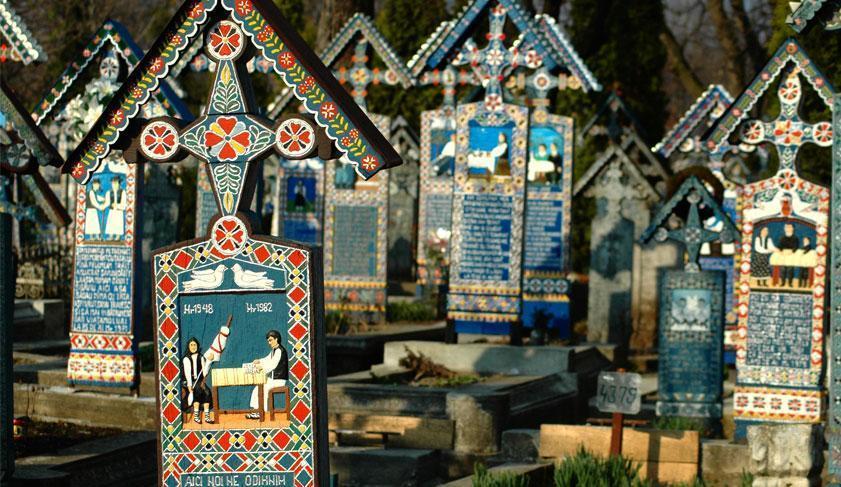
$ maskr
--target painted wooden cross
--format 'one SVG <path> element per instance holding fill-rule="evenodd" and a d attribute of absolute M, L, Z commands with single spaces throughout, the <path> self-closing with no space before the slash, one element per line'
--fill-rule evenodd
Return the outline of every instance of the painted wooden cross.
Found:
<path fill-rule="evenodd" d="M 685 179 L 677 191 L 657 213 L 651 224 L 641 237 L 641 241 L 646 242 L 652 238 L 661 243 L 671 239 L 684 246 L 688 255 L 684 270 L 694 272 L 700 271 L 699 259 L 701 248 L 704 244 L 719 241 L 730 244 L 736 240 L 738 231 L 734 223 L 721 209 L 704 184 L 697 176 L 692 175 Z M 680 215 L 683 225 L 677 228 L 670 228 L 669 217 L 678 216 L 677 209 L 681 204 L 688 204 L 689 208 L 685 215 Z M 714 218 L 721 225 L 707 226 L 700 216 L 703 210 L 708 218 Z M 710 175 L 708 183 L 712 182 L 723 193 L 723 188 L 719 182 Z"/>
<path fill-rule="evenodd" d="M 490 30 L 487 36 L 488 44 L 480 50 L 473 39 L 468 39 L 454 59 L 452 65 L 470 65 L 485 89 L 485 109 L 491 111 L 500 111 L 503 107 L 502 84 L 511 72 L 521 65 L 534 68 L 538 66 L 542 60 L 538 53 L 532 50 L 522 51 L 516 48 L 508 49 L 505 45 L 506 34 L 503 32 L 506 20 L 508 9 L 501 3 L 491 8 L 489 15 Z"/>
<path fill-rule="evenodd" d="M 243 64 L 237 62 L 246 48 L 246 38 L 237 24 L 226 19 L 217 23 L 209 32 L 206 43 L 207 54 L 217 65 L 214 82 L 204 113 L 186 127 L 180 128 L 177 120 L 166 117 L 153 119 L 144 127 L 134 146 L 144 158 L 154 162 L 165 162 L 183 158 L 187 152 L 208 163 L 218 205 L 223 216 L 232 216 L 239 210 L 247 210 L 252 196 L 253 184 L 248 184 L 254 176 L 251 172 L 252 166 L 273 150 L 286 159 L 303 159 L 316 154 L 325 159 L 333 156 L 332 144 L 317 127 L 310 117 L 302 115 L 291 115 L 283 117 L 276 123 L 253 114 L 253 99 L 248 75 Z M 127 154 L 127 161 L 137 161 L 136 154 Z M 216 224 L 227 229 L 223 220 Z"/>
<path fill-rule="evenodd" d="M 396 85 L 399 81 L 396 74 L 393 70 L 389 69 L 382 71 L 377 68 L 370 69 L 368 65 L 369 57 L 367 53 L 369 45 L 367 38 L 363 36 L 356 43 L 352 57 L 352 64 L 350 68 L 341 67 L 333 72 L 336 77 L 342 84 L 349 83 L 351 86 L 351 94 L 355 102 L 364 109 L 367 109 L 367 90 L 369 85 L 382 83 L 390 85 Z"/>
<path fill-rule="evenodd" d="M 803 121 L 798 113 L 802 97 L 802 88 L 799 74 L 802 69 L 798 66 L 792 66 L 785 74 L 785 78 L 780 84 L 777 92 L 780 103 L 780 112 L 776 119 L 769 122 L 753 119 L 746 121 L 742 127 L 741 139 L 746 143 L 754 145 L 769 142 L 777 149 L 779 160 L 778 172 L 786 170 L 797 172 L 795 163 L 799 148 L 808 143 L 813 143 L 821 147 L 829 147 L 832 143 L 832 122 L 822 121 L 812 124 Z"/>

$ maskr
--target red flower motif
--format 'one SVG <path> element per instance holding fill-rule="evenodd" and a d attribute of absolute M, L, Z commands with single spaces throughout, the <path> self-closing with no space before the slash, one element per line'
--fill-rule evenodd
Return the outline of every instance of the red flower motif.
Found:
<path fill-rule="evenodd" d="M 135 86 L 131 88 L 130 93 L 131 95 L 135 100 L 139 99 L 143 96 L 143 92 L 142 88 L 138 86 Z"/>
<path fill-rule="evenodd" d="M 192 8 L 189 13 L 189 17 L 195 19 L 203 15 L 205 11 L 205 8 L 201 0 L 198 0 Z"/>
<path fill-rule="evenodd" d="M 814 126 L 813 136 L 817 143 L 824 145 L 829 145 L 832 141 L 832 126 L 827 122 L 820 122 Z"/>
<path fill-rule="evenodd" d="M 149 71 L 151 74 L 156 75 L 163 69 L 164 63 L 163 59 L 160 57 L 156 57 L 152 62 L 149 67 Z"/>
<path fill-rule="evenodd" d="M 168 42 L 173 45 L 180 45 L 182 42 L 182 38 L 181 36 L 176 34 L 172 34 L 169 38 Z"/>
<path fill-rule="evenodd" d="M 209 35 L 209 45 L 213 52 L 222 59 L 226 59 L 232 56 L 241 48 L 242 42 L 242 38 L 238 29 L 231 22 L 221 22 L 213 32 Z"/>
<path fill-rule="evenodd" d="M 151 128 L 150 133 L 147 133 L 143 141 L 144 144 L 149 152 L 162 156 L 167 155 L 173 148 L 177 142 L 175 135 L 170 128 L 162 125 L 156 125 Z"/>
<path fill-rule="evenodd" d="M 374 155 L 369 154 L 362 158 L 361 163 L 363 168 L 367 171 L 372 171 L 377 168 L 379 164 L 378 160 Z"/>
<path fill-rule="evenodd" d="M 250 134 L 247 129 L 246 124 L 234 117 L 220 117 L 210 124 L 209 129 L 205 134 L 204 139 L 205 146 L 210 150 L 211 155 L 221 161 L 227 161 L 236 160 L 238 156 L 246 153 L 250 145 Z"/>
<path fill-rule="evenodd" d="M 298 91 L 302 94 L 308 93 L 311 88 L 315 85 L 315 81 L 312 76 L 308 76 L 298 87 Z"/>
<path fill-rule="evenodd" d="M 236 12 L 241 16 L 245 16 L 252 12 L 253 8 L 251 0 L 238 0 L 236 4 Z"/>
<path fill-rule="evenodd" d="M 346 147 L 351 145 L 350 144 L 352 143 L 352 139 L 350 137 L 346 136 L 341 139 L 341 145 Z"/>
<path fill-rule="evenodd" d="M 803 133 L 799 125 L 793 125 L 791 120 L 786 120 L 775 123 L 774 136 L 777 138 L 782 140 L 785 145 L 799 145 L 802 139 Z"/>
<path fill-rule="evenodd" d="M 358 138 L 358 136 L 359 134 L 357 129 L 351 129 L 348 134 L 348 137 L 352 138 L 350 139 L 354 139 Z"/>
<path fill-rule="evenodd" d="M 114 112 L 109 122 L 113 125 L 120 125 L 123 121 L 125 117 L 122 109 L 119 109 L 115 112 Z"/>
<path fill-rule="evenodd" d="M 71 175 L 75 178 L 79 178 L 84 174 L 85 170 L 84 166 L 81 162 L 77 162 L 73 167 L 71 171 Z"/>
<path fill-rule="evenodd" d="M 215 229 L 214 237 L 220 248 L 223 250 L 231 252 L 236 250 L 242 243 L 244 239 L 244 232 L 238 223 L 232 220 L 222 221 L 220 226 Z"/>
<path fill-rule="evenodd" d="M 319 111 L 322 117 L 328 121 L 332 120 L 336 117 L 337 113 L 337 109 L 334 103 L 329 101 L 322 103 Z"/>
<path fill-rule="evenodd" d="M 274 31 L 272 27 L 267 23 L 261 31 L 257 36 L 258 41 L 263 42 L 267 41 L 274 35 Z"/>
<path fill-rule="evenodd" d="M 290 69 L 295 64 L 296 60 L 294 56 L 288 51 L 284 51 L 279 55 L 278 61 L 282 68 L 286 69 Z"/>
<path fill-rule="evenodd" d="M 314 134 L 307 125 L 293 121 L 281 127 L 279 134 L 279 142 L 283 149 L 288 153 L 296 156 L 302 153 L 312 146 Z"/>

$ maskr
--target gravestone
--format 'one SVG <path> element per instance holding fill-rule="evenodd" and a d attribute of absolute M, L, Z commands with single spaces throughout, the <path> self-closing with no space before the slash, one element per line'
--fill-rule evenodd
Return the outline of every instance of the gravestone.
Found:
<path fill-rule="evenodd" d="M 415 256 L 417 228 L 417 212 L 419 169 L 419 142 L 417 134 L 405 119 L 399 115 L 391 122 L 390 135 L 391 143 L 404 159 L 404 164 L 389 172 L 389 208 L 388 231 L 388 269 L 390 280 L 402 282 L 415 282 Z"/>
<path fill-rule="evenodd" d="M 669 161 L 673 170 L 679 171 L 692 166 L 708 167 L 724 187 L 724 195 L 721 207 L 738 227 L 739 222 L 741 185 L 728 179 L 726 161 L 741 161 L 748 152 L 755 152 L 756 147 L 742 144 L 726 147 L 714 153 L 709 153 L 702 139 L 709 129 L 733 101 L 732 97 L 722 85 L 711 85 L 698 98 L 682 117 L 669 131 L 659 143 L 653 147 L 652 151 Z M 735 363 L 735 336 L 737 332 L 737 320 L 735 284 L 738 279 L 735 271 L 738 267 L 738 241 L 726 244 L 707 244 L 702 247 L 699 262 L 703 270 L 714 270 L 726 272 L 725 285 L 725 362 L 731 365 Z M 722 223 L 716 219 L 704 223 L 708 229 L 718 229 Z"/>
<path fill-rule="evenodd" d="M 254 171 L 271 150 L 288 159 L 344 157 L 362 178 L 370 178 L 380 170 L 401 163 L 398 155 L 287 23 L 271 1 L 224 1 L 218 2 L 184 2 L 150 52 L 130 74 L 103 115 L 67 163 L 67 169 L 82 183 L 94 175 L 108 149 L 131 142 L 126 161 L 160 163 L 181 159 L 189 153 L 208 165 L 219 211 L 205 237 L 158 250 L 153 258 L 154 273 L 158 407 L 160 412 L 158 484 L 170 486 L 205 485 L 325 485 L 328 474 L 322 301 L 319 251 L 313 248 L 257 235 L 252 231 L 250 205 L 256 184 Z M 209 58 L 218 64 L 204 113 L 189 125 L 167 116 L 134 122 L 150 90 L 168 77 L 168 69 L 179 61 L 190 41 L 200 35 Z M 256 51 L 269 53 L 273 72 L 300 96 L 309 116 L 291 115 L 273 121 L 256 115 L 245 62 Z M 283 136 L 291 123 L 307 125 L 313 143 L 293 148 Z"/>
<path fill-rule="evenodd" d="M 712 185 L 721 198 L 724 189 L 710 172 L 693 167 L 676 176 L 675 183 L 680 185 L 654 216 L 650 225 L 641 237 L 642 242 L 674 240 L 685 248 L 687 257 L 683 270 L 665 270 L 660 283 L 658 397 L 656 412 L 658 416 L 700 417 L 717 422 L 722 416 L 722 395 L 724 301 L 726 272 L 702 269 L 699 260 L 702 246 L 715 242 L 729 243 L 737 239 L 738 229 L 708 189 Z M 706 227 L 705 223 L 710 217 L 721 221 L 720 228 L 713 230 Z"/>
<path fill-rule="evenodd" d="M 841 377 L 841 361 L 834 358 L 828 364 L 829 387 L 826 436 L 828 441 L 828 471 L 830 475 L 830 481 L 838 482 L 841 477 L 841 382 L 833 378 Z M 791 4 L 792 12 L 787 21 L 796 32 L 804 32 L 817 25 L 821 25 L 828 30 L 836 30 L 839 26 L 838 8 L 835 2 L 803 2 Z M 838 211 L 831 212 L 830 233 L 830 273 L 836 275 L 841 271 L 841 219 Z M 841 208 L 841 138 L 834 136 L 832 149 L 831 208 Z M 841 336 L 836 331 L 831 334 L 827 348 L 830 357 L 841 357 Z M 833 107 L 833 130 L 835 134 L 841 133 L 841 102 L 836 97 Z M 841 292 L 832 287 L 829 297 L 830 310 L 837 310 L 841 305 Z M 829 321 L 830 330 L 841 330 L 841 313 L 829 313 Z"/>
<path fill-rule="evenodd" d="M 768 63 L 713 128 L 707 141 L 710 150 L 719 149 L 739 129 L 742 142 L 750 144 L 769 144 L 776 148 L 779 159 L 777 173 L 770 178 L 743 187 L 741 260 L 739 271 L 739 321 L 736 363 L 738 373 L 734 399 L 734 414 L 737 437 L 744 437 L 746 425 L 758 422 L 820 422 L 822 414 L 824 302 L 826 289 L 826 262 L 830 195 L 828 189 L 802 179 L 796 169 L 796 157 L 801 146 L 810 142 L 824 148 L 832 144 L 831 122 L 823 121 L 812 124 L 802 121 L 798 114 L 803 92 L 801 74 L 830 109 L 835 90 L 793 38 L 782 44 Z M 780 77 L 777 93 L 780 103 L 780 114 L 770 122 L 745 118 L 758 100 L 757 93 L 764 92 Z"/>
<path fill-rule="evenodd" d="M 489 108 L 486 102 L 459 105 L 457 112 L 457 141 L 453 195 L 452 244 L 449 269 L 448 320 L 454 333 L 500 334 L 505 335 L 515 333 L 520 316 L 520 301 L 522 274 L 523 220 L 525 207 L 526 148 L 528 133 L 528 108 L 501 103 Z"/>
<path fill-rule="evenodd" d="M 83 185 L 75 185 L 75 227 L 73 236 L 75 245 L 68 382 L 73 385 L 137 387 L 139 380 L 137 364 L 137 343 L 140 333 L 141 313 L 149 299 L 150 291 L 140 279 L 141 271 L 144 211 L 158 217 L 152 206 L 144 209 L 139 205 L 144 185 L 144 169 L 142 165 L 127 165 L 118 151 L 106 155 L 106 160 Z M 140 62 L 143 54 L 123 25 L 108 19 L 95 34 L 74 62 L 69 65 L 39 104 L 33 117 L 46 131 L 58 148 L 69 156 L 93 123 L 90 113 L 101 113 L 123 81 L 126 73 Z M 143 107 L 143 117 L 166 115 L 189 118 L 189 112 L 167 83 L 155 91 L 152 101 Z M 175 226 L 162 229 L 164 242 L 171 243 L 175 238 Z M 95 77 L 84 86 L 84 91 L 73 97 L 90 70 Z M 148 223 L 150 231 L 163 226 L 163 222 Z"/>
<path fill-rule="evenodd" d="M 12 348 L 15 301 L 15 278 L 12 245 L 12 220 L 38 221 L 38 208 L 57 228 L 69 224 L 70 217 L 39 171 L 40 167 L 50 165 L 57 167 L 62 164 L 62 159 L 37 126 L 8 86 L 0 79 L 0 482 L 11 482 L 15 464 L 15 457 L 12 428 L 14 409 L 13 385 L 14 381 Z M 15 183 L 27 188 L 37 207 L 27 207 L 22 201 L 13 199 L 11 188 Z"/>
<path fill-rule="evenodd" d="M 642 249 L 636 241 L 649 224 L 651 209 L 657 205 L 665 192 L 665 183 L 668 173 L 639 137 L 633 115 L 618 95 L 612 91 L 599 114 L 582 129 L 583 134 L 592 137 L 603 134 L 607 135 L 607 148 L 574 185 L 573 198 L 582 195 L 595 200 L 595 214 L 591 223 L 588 307 L 588 340 L 593 342 L 612 343 L 635 350 L 651 350 L 655 345 L 657 310 L 657 281 L 659 268 L 672 267 L 678 264 L 679 256 L 673 245 L 666 244 L 654 249 Z M 608 118 L 606 125 L 597 125 L 598 119 L 606 114 Z"/>
<path fill-rule="evenodd" d="M 276 178 L 277 201 L 273 221 L 272 234 L 310 245 L 322 245 L 324 205 L 324 162 L 316 157 L 304 160 L 279 160 Z"/>

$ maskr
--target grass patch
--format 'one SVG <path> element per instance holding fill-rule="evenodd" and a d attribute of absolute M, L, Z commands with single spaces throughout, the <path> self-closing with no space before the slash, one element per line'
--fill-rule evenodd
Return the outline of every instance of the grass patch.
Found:
<path fill-rule="evenodd" d="M 472 480 L 473 487 L 529 487 L 529 479 L 523 475 L 519 475 L 511 473 L 490 473 L 485 465 L 477 462 L 474 466 L 474 474 Z"/>
<path fill-rule="evenodd" d="M 639 473 L 640 466 L 635 464 L 630 460 L 615 456 L 607 458 L 600 458 L 581 448 L 576 454 L 563 460 L 556 468 L 554 475 L 554 486 L 559 487 L 648 487 L 650 483 L 640 478 Z"/>
<path fill-rule="evenodd" d="M 388 303 L 386 309 L 387 322 L 399 322 L 403 321 L 414 322 L 421 322 L 434 321 L 437 316 L 436 308 L 430 303 L 422 301 L 397 301 Z"/>

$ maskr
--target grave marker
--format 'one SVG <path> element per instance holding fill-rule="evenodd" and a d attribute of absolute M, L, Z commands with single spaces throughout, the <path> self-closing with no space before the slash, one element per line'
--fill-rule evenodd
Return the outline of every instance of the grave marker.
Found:
<path fill-rule="evenodd" d="M 711 85 L 698 98 L 682 117 L 651 151 L 670 161 L 673 170 L 679 171 L 691 166 L 699 166 L 708 167 L 724 187 L 723 209 L 738 228 L 741 206 L 740 194 L 742 186 L 728 178 L 727 160 L 733 168 L 736 162 L 740 162 L 747 153 L 755 151 L 756 147 L 743 144 L 726 147 L 714 153 L 710 154 L 702 140 L 707 131 L 732 103 L 732 97 L 722 85 Z M 735 307 L 736 298 L 735 285 L 738 279 L 735 269 L 738 267 L 739 241 L 727 244 L 703 246 L 699 262 L 703 270 L 718 270 L 727 272 L 725 283 L 725 363 L 735 364 L 735 342 L 737 330 L 737 313 Z M 718 225 L 718 221 L 711 223 Z"/>
<path fill-rule="evenodd" d="M 417 134 L 403 117 L 398 115 L 391 123 L 390 134 L 390 141 L 404 160 L 404 164 L 389 173 L 389 210 L 388 233 L 388 268 L 390 280 L 402 282 L 415 282 L 415 250 L 417 246 L 417 213 L 419 166 L 419 142 Z"/>
<path fill-rule="evenodd" d="M 37 221 L 41 216 L 38 209 L 58 228 L 70 223 L 70 217 L 39 172 L 39 166 L 61 166 L 62 159 L 33 121 L 9 87 L 0 80 L 0 166 L 0 481 L 11 482 L 15 461 L 12 428 L 14 410 L 13 405 L 13 359 L 12 355 L 13 325 L 15 301 L 14 265 L 12 247 L 12 220 L 24 220 Z M 27 188 L 37 207 L 28 207 L 12 198 L 11 187 L 14 181 Z M 0 3 L 0 9 L 6 6 Z"/>
<path fill-rule="evenodd" d="M 127 165 L 118 151 L 111 154 L 86 183 L 75 187 L 75 230 L 73 235 L 75 246 L 68 382 L 73 385 L 138 387 L 139 375 L 136 361 L 138 329 L 145 296 L 151 292 L 144 292 L 139 270 L 142 258 L 143 212 L 139 203 L 143 192 L 144 172 L 142 165 Z M 102 112 L 120 85 L 125 73 L 140 62 L 143 54 L 123 25 L 108 19 L 95 34 L 74 62 L 68 66 L 39 104 L 33 116 L 37 124 L 44 127 L 58 148 L 67 155 L 78 144 L 89 128 L 91 112 Z M 154 100 L 143 107 L 144 116 L 149 117 L 167 114 L 180 117 L 192 117 L 168 84 L 163 83 L 153 96 Z M 70 98 L 88 70 L 95 70 L 97 76 L 86 85 L 83 92 Z M 175 227 L 163 228 L 165 242 L 170 243 L 174 240 Z M 163 225 L 154 221 L 148 226 L 151 231 Z"/>
<path fill-rule="evenodd" d="M 779 167 L 774 177 L 746 185 L 743 190 L 742 223 L 742 253 L 739 271 L 739 340 L 736 358 L 738 377 L 734 398 L 734 413 L 737 437 L 744 437 L 746 425 L 757 422 L 819 422 L 822 414 L 824 301 L 826 288 L 826 260 L 830 193 L 828 189 L 802 179 L 797 172 L 796 159 L 800 147 L 810 142 L 825 148 L 832 144 L 831 122 L 806 123 L 797 115 L 802 96 L 801 74 L 830 108 L 835 91 L 795 39 L 788 39 L 778 49 L 769 62 L 714 126 L 707 141 L 710 150 L 718 150 L 740 128 L 742 141 L 751 144 L 769 143 L 776 148 L 779 158 Z M 779 76 L 780 80 L 777 92 L 781 108 L 777 118 L 769 122 L 745 119 L 759 98 Z"/>
<path fill-rule="evenodd" d="M 598 114 L 582 130 L 583 134 L 608 136 L 608 147 L 575 184 L 572 197 L 582 195 L 595 199 L 595 213 L 591 226 L 588 314 L 588 341 L 629 345 L 631 349 L 646 350 L 654 347 L 656 331 L 656 287 L 658 268 L 677 265 L 678 259 L 677 250 L 670 246 L 662 246 L 655 250 L 641 248 L 636 241 L 649 224 L 651 208 L 661 200 L 668 174 L 665 169 L 638 136 L 633 116 L 616 92 L 612 92 Z M 604 115 L 608 116 L 606 127 L 597 125 L 597 121 Z M 623 123 L 621 118 L 629 119 L 630 123 Z"/>
<path fill-rule="evenodd" d="M 396 153 L 284 19 L 272 2 L 263 0 L 207 2 L 192 0 L 185 2 L 142 62 L 132 71 L 106 111 L 69 159 L 66 169 L 84 183 L 95 173 L 104 153 L 133 139 L 126 160 L 166 162 L 191 154 L 208 164 L 220 214 L 206 237 L 160 250 L 154 256 L 157 366 L 160 416 L 158 484 L 168 486 L 193 485 L 200 482 L 324 485 L 328 475 L 323 331 L 319 250 L 252 234 L 248 213 L 255 184 L 253 171 L 270 150 L 290 159 L 318 156 L 327 159 L 343 154 L 362 177 L 371 178 L 377 171 L 401 163 Z M 209 56 L 218 64 L 206 111 L 188 126 L 169 117 L 135 120 L 150 88 L 166 78 L 169 68 L 178 62 L 190 40 L 201 34 Z M 286 116 L 276 121 L 254 115 L 248 75 L 244 66 L 253 51 L 271 53 L 272 69 L 300 96 L 310 116 Z M 280 135 L 292 123 L 306 124 L 314 142 L 304 147 L 290 147 Z"/>
<path fill-rule="evenodd" d="M 382 169 L 401 163 L 398 155 L 282 17 L 272 2 L 263 0 L 207 2 L 192 0 L 185 2 L 142 62 L 133 70 L 106 110 L 65 166 L 79 181 L 86 182 L 95 172 L 104 154 L 132 139 L 126 160 L 160 163 L 183 158 L 188 152 L 208 164 L 220 214 L 205 237 L 160 250 L 154 255 L 157 366 L 160 416 L 158 484 L 170 486 L 193 485 L 202 482 L 322 485 L 327 481 L 327 443 L 320 261 L 318 250 L 252 234 L 248 213 L 255 184 L 254 169 L 271 150 L 289 159 L 318 156 L 327 160 L 341 154 L 367 179 Z M 208 55 L 218 64 L 207 107 L 201 116 L 188 126 L 169 117 L 135 120 L 152 87 L 164 79 L 193 37 L 202 35 Z M 301 98 L 310 116 L 287 116 L 275 121 L 254 115 L 248 75 L 244 66 L 253 51 L 268 53 L 272 68 Z M 313 143 L 299 148 L 287 144 L 281 135 L 292 122 L 307 125 Z"/>
<path fill-rule="evenodd" d="M 674 240 L 685 248 L 687 259 L 683 270 L 664 270 L 660 287 L 659 330 L 659 354 L 657 415 L 720 419 L 722 415 L 722 395 L 724 299 L 726 272 L 702 269 L 699 261 L 702 247 L 714 242 L 731 243 L 737 238 L 738 230 L 708 188 L 712 188 L 721 197 L 724 188 L 710 172 L 696 168 L 690 168 L 676 176 L 674 185 L 680 183 L 672 195 L 657 212 L 641 238 L 642 242 Z M 712 229 L 705 223 L 712 218 L 721 223 Z"/>

